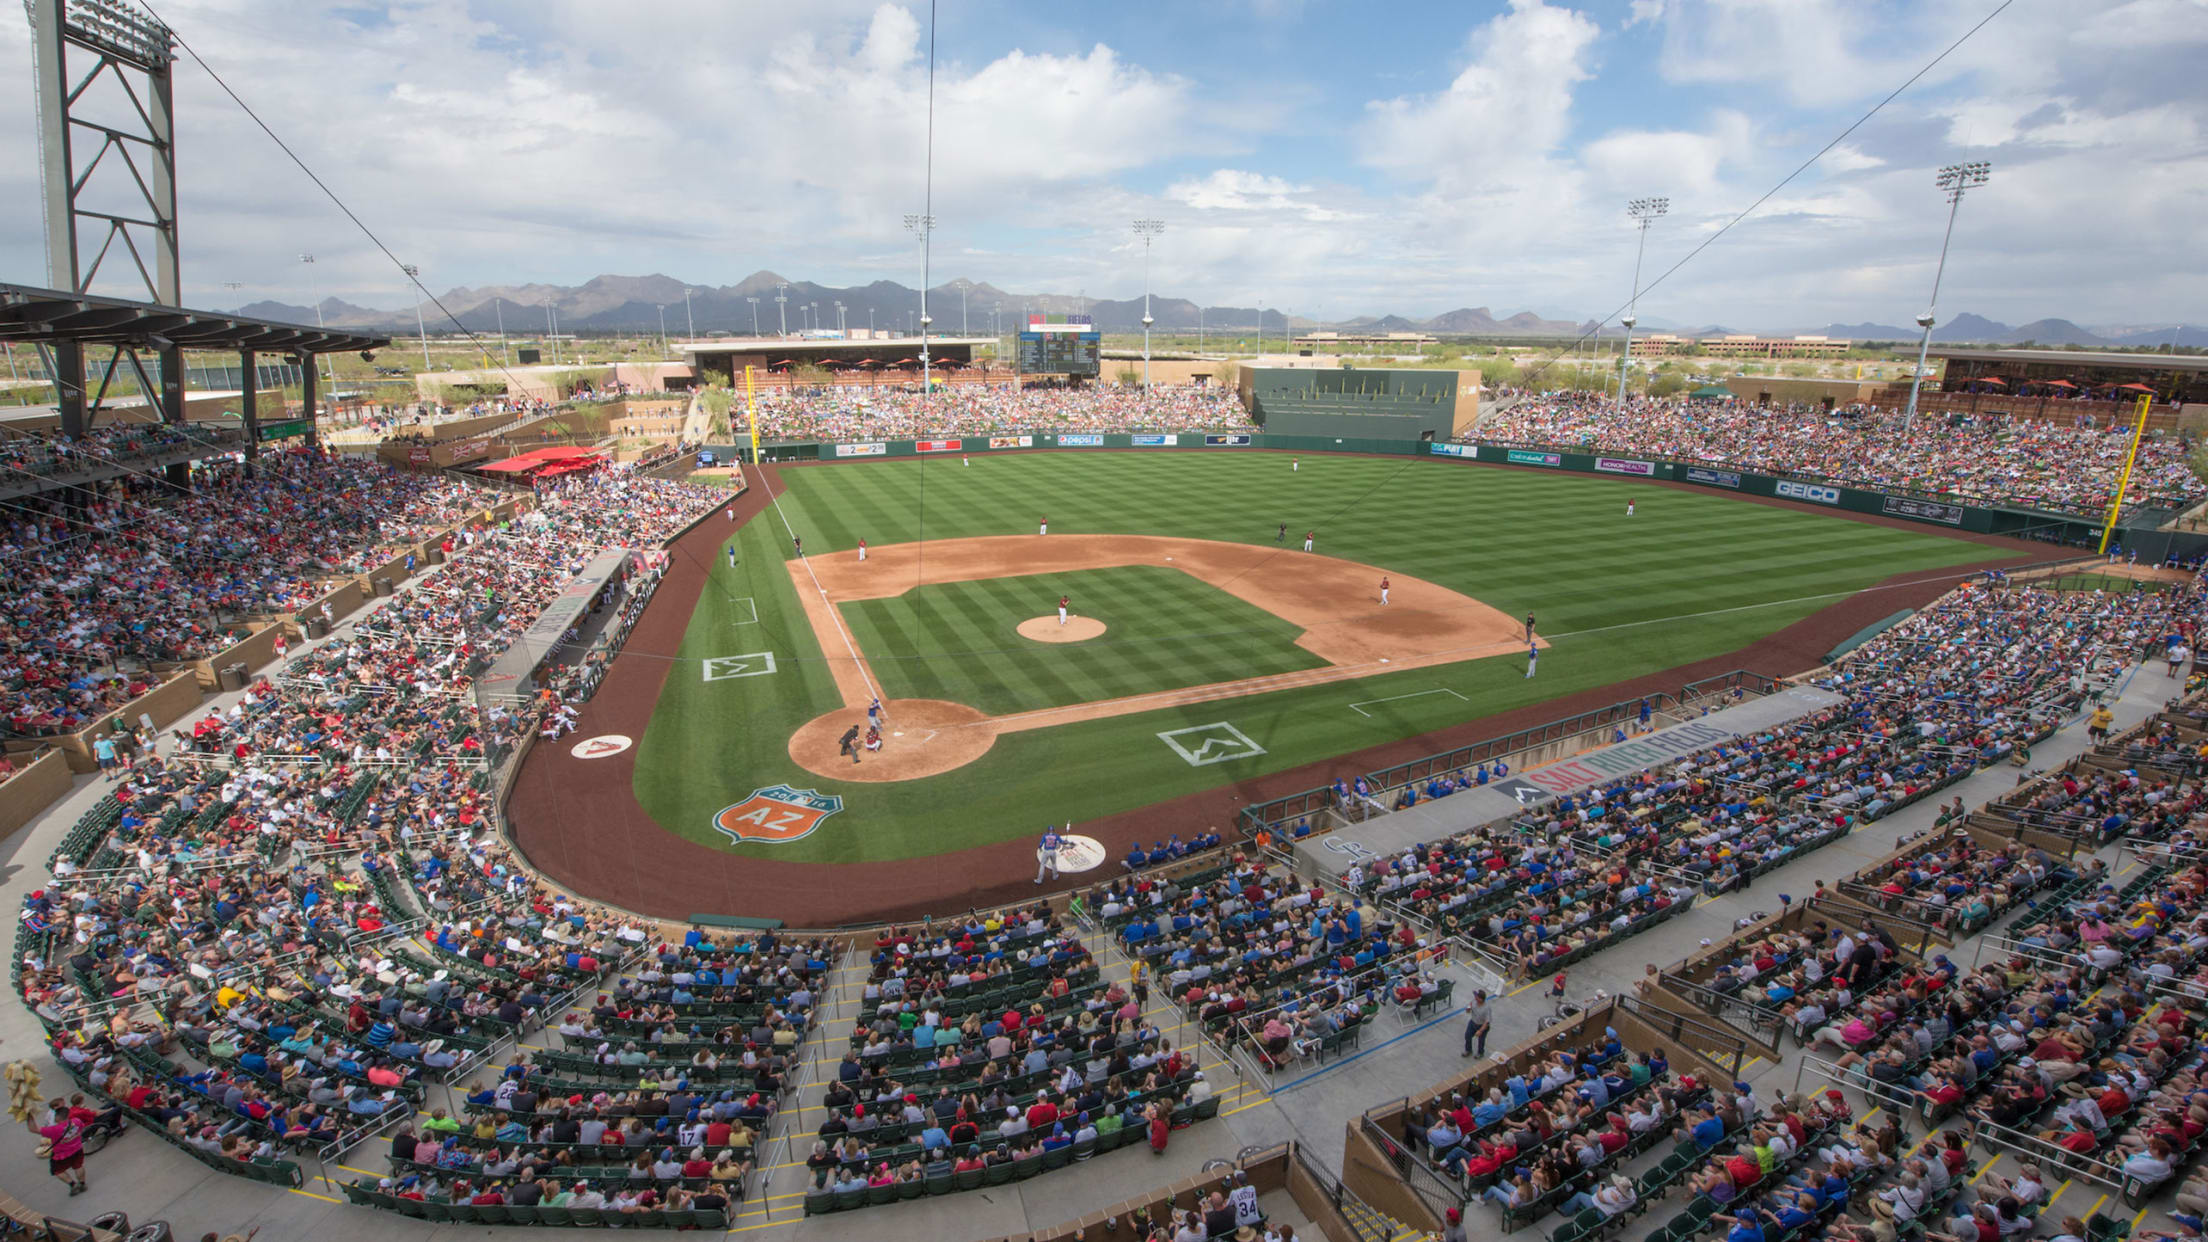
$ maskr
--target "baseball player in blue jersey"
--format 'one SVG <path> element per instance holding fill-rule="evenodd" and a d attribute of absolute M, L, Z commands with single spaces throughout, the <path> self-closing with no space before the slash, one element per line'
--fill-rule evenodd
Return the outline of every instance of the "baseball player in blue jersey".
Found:
<path fill-rule="evenodd" d="M 1046 875 L 1054 879 L 1058 877 L 1058 856 L 1063 841 L 1056 827 L 1046 827 L 1036 851 L 1038 862 L 1038 873 L 1033 883 L 1040 885 L 1044 883 Z"/>

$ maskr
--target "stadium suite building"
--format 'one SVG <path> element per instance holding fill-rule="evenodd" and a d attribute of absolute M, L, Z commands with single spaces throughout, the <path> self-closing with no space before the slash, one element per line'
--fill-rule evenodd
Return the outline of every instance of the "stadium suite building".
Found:
<path fill-rule="evenodd" d="M 865 369 L 910 369 L 915 376 L 919 373 L 922 342 L 918 336 L 901 337 L 844 338 L 749 337 L 677 342 L 673 347 L 682 353 L 705 383 L 740 383 L 746 367 L 754 369 L 756 379 L 772 380 L 799 365 L 858 369 L 861 363 L 872 364 Z M 929 337 L 927 347 L 931 361 L 938 366 L 964 367 L 974 364 L 976 347 L 997 346 L 1000 339 L 991 336 Z M 1000 362 L 988 362 L 989 370 L 1011 372 L 1011 366 Z"/>

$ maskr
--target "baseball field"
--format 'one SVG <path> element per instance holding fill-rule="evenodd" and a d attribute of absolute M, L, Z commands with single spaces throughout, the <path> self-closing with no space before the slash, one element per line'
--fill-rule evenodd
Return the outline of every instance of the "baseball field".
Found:
<path fill-rule="evenodd" d="M 1215 453 L 1053 452 L 784 468 L 779 502 L 733 530 L 715 556 L 678 651 L 627 655 L 666 660 L 669 673 L 633 758 L 636 803 L 665 831 L 715 849 L 778 862 L 892 862 L 1033 837 L 1044 823 L 1092 820 L 1730 652 L 1894 576 L 1990 559 L 1986 546 L 1949 536 L 1632 481 L 1481 467 L 1425 458 L 1310 457 L 1222 450 Z M 814 793 L 812 814 L 757 811 L 750 794 L 775 785 Z M 865 709 L 877 697 L 887 705 L 880 750 L 864 750 Z M 1538 673 L 1527 678 L 1526 615 L 1536 617 Z"/>

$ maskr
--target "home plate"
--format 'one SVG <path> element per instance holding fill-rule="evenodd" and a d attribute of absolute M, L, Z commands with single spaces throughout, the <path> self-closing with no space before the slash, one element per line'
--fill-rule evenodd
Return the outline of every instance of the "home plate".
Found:
<path fill-rule="evenodd" d="M 904 736 L 903 731 L 894 731 L 892 736 L 896 737 L 900 737 Z"/>

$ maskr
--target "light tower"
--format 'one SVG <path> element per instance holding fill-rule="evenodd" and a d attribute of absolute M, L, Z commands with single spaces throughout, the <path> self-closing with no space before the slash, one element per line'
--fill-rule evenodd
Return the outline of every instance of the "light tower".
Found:
<path fill-rule="evenodd" d="M 324 327 L 323 316 L 321 306 L 321 300 L 318 296 L 315 301 L 315 309 L 318 328 Z M 315 256 L 311 253 L 301 253 L 298 260 L 304 265 L 311 265 L 315 263 Z M 335 392 L 334 360 L 329 362 L 328 377 L 332 392 Z M 502 331 L 502 352 L 504 341 Z"/>
<path fill-rule="evenodd" d="M 838 301 L 833 304 L 838 318 L 838 326 L 837 331 L 839 338 L 845 335 L 845 317 L 846 307 L 844 303 Z"/>
<path fill-rule="evenodd" d="M 932 230 L 936 222 L 932 214 L 909 214 L 904 217 L 905 226 L 920 242 L 922 262 L 922 278 L 920 292 L 919 325 L 921 341 L 920 355 L 923 365 L 923 396 L 932 395 L 932 366 L 929 345 L 931 319 L 927 312 L 926 304 Z"/>
<path fill-rule="evenodd" d="M 747 295 L 745 299 L 750 305 L 754 326 L 754 337 L 758 336 L 760 331 L 758 319 L 758 309 L 759 297 Z"/>
<path fill-rule="evenodd" d="M 1628 205 L 1628 215 L 1636 222 L 1639 234 L 1628 313 L 1621 320 L 1625 330 L 1624 352 L 1621 357 L 1618 396 L 1620 404 L 1625 400 L 1629 373 L 1632 332 L 1637 322 L 1637 300 L 1642 259 L 1647 232 L 1651 224 L 1668 212 L 1668 197 L 1632 199 Z"/>
<path fill-rule="evenodd" d="M 1141 321 L 1144 329 L 1144 356 L 1143 386 L 1146 396 L 1151 388 L 1150 363 L 1151 344 L 1150 340 L 1151 328 L 1154 322 L 1151 312 L 1150 297 L 1150 252 L 1152 239 L 1163 232 L 1163 220 L 1144 218 L 1133 220 L 1131 227 L 1134 233 L 1142 239 L 1144 251 L 1144 313 Z"/>
<path fill-rule="evenodd" d="M 775 298 L 778 308 L 779 333 L 782 337 L 787 337 L 786 305 L 788 284 L 784 283 L 777 283 L 777 292 Z"/>
<path fill-rule="evenodd" d="M 416 295 L 415 299 L 417 312 L 418 332 L 422 353 L 424 371 L 428 371 L 430 367 L 426 338 L 426 325 L 421 308 L 421 299 Z M 417 265 L 404 264 L 401 270 L 409 278 L 410 285 L 418 286 L 419 269 Z M 414 289 L 410 292 L 418 293 L 419 289 Z"/>
<path fill-rule="evenodd" d="M 1905 416 L 1905 430 L 1913 429 L 1932 328 L 1936 321 L 1937 298 L 1948 250 L 1959 205 L 1968 190 L 1987 184 L 1990 176 L 1990 164 L 1983 160 L 1941 167 L 1936 176 L 1936 185 L 1946 194 L 1950 208 L 1928 309 L 1915 318 L 1922 332 L 1919 358 L 1913 375 L 1910 396 Z"/>

